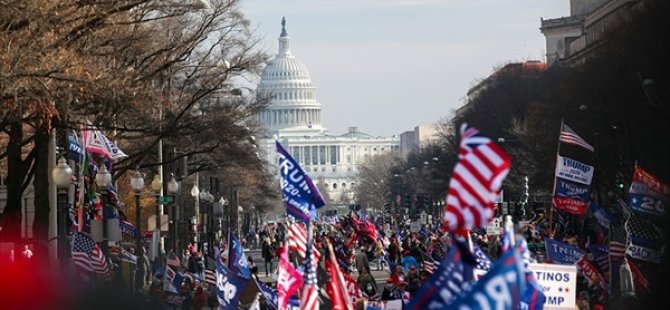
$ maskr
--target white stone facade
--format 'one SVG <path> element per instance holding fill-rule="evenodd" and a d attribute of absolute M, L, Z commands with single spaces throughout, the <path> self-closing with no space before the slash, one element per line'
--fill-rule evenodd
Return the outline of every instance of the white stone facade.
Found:
<path fill-rule="evenodd" d="M 394 151 L 399 152 L 400 138 L 396 136 L 390 137 L 376 137 L 360 132 L 357 127 L 350 127 L 347 133 L 339 135 L 331 135 L 321 122 L 321 105 L 316 99 L 316 90 L 312 83 L 306 66 L 293 56 L 289 48 L 290 41 L 285 26 L 285 20 L 282 20 L 282 30 L 279 40 L 279 50 L 277 55 L 266 65 L 256 92 L 262 96 L 269 96 L 273 99 L 267 110 L 258 115 L 258 120 L 267 128 L 267 136 L 259 141 L 269 163 L 276 164 L 277 158 L 275 139 L 279 140 L 291 155 L 296 159 L 315 182 L 320 183 L 321 187 L 326 189 L 333 204 L 349 204 L 355 202 L 354 189 L 357 183 L 358 168 L 368 157 Z"/>

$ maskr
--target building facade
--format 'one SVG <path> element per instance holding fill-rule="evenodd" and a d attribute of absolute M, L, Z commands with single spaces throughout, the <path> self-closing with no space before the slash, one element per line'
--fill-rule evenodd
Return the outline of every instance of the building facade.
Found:
<path fill-rule="evenodd" d="M 619 26 L 625 21 L 633 17 L 635 12 L 643 8 L 645 0 L 570 0 L 570 16 L 550 19 L 542 19 L 540 29 L 546 39 L 547 63 L 550 67 L 558 61 L 569 64 L 578 63 L 582 60 L 593 50 L 597 48 L 608 32 Z"/>
<path fill-rule="evenodd" d="M 322 124 L 321 113 L 321 105 L 316 98 L 316 89 L 311 80 L 306 66 L 290 52 L 290 39 L 286 30 L 285 19 L 282 19 L 282 27 L 279 39 L 279 47 L 277 55 L 268 63 L 263 72 L 257 90 L 258 96 L 267 96 L 272 99 L 269 108 L 258 115 L 258 120 L 267 129 L 267 135 L 259 141 L 259 146 L 263 147 L 265 157 L 270 164 L 276 167 L 277 159 L 275 140 L 279 140 L 286 149 L 300 164 L 313 180 L 326 190 L 332 204 L 349 204 L 355 201 L 354 193 L 359 166 L 365 163 L 367 158 L 389 152 L 399 152 L 400 144 L 400 137 L 377 137 L 361 132 L 358 127 L 350 127 L 346 133 L 337 135 L 330 134 Z"/>

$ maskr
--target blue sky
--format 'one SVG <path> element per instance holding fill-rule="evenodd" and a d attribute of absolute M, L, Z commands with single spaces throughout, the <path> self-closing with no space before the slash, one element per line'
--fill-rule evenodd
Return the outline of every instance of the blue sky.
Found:
<path fill-rule="evenodd" d="M 358 126 L 361 131 L 374 135 L 388 136 L 410 130 L 417 125 L 433 124 L 451 115 L 453 110 L 463 105 L 468 89 L 502 65 L 525 60 L 544 60 L 545 42 L 540 30 L 540 18 L 555 18 L 569 15 L 569 0 L 312 0 L 247 0 L 242 2 L 242 10 L 251 21 L 262 41 L 260 46 L 273 56 L 276 52 L 281 18 L 286 17 L 292 53 L 306 65 L 317 91 L 317 99 L 322 105 L 322 123 L 333 134 L 344 133 L 349 126 Z"/>

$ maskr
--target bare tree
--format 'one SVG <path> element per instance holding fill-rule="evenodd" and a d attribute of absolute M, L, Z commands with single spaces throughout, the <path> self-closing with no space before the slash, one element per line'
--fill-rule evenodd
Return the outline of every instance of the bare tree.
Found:
<path fill-rule="evenodd" d="M 253 117 L 266 103 L 255 100 L 255 96 L 240 96 L 240 84 L 261 69 L 266 56 L 255 48 L 256 40 L 235 0 L 212 1 L 210 8 L 196 7 L 197 2 L 179 2 L 140 0 L 102 1 L 28 0 L 3 2 L 0 11 L 0 45 L 4 47 L 0 57 L 0 151 L 0 159 L 6 159 L 8 202 L 4 215 L 3 233 L 15 234 L 20 214 L 20 199 L 26 187 L 32 182 L 36 189 L 36 228 L 44 232 L 47 226 L 48 203 L 46 193 L 48 174 L 46 163 L 48 135 L 57 127 L 61 146 L 66 135 L 89 123 L 105 131 L 130 156 L 115 164 L 115 179 L 134 166 L 149 167 L 161 164 L 155 156 L 158 141 L 180 146 L 182 157 L 192 158 L 193 171 L 230 166 L 252 166 L 260 164 L 248 139 L 259 129 Z"/>

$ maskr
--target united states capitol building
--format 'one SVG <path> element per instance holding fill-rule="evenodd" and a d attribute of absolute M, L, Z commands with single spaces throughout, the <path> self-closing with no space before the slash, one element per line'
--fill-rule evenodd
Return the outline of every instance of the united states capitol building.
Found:
<path fill-rule="evenodd" d="M 394 151 L 400 152 L 400 135 L 389 137 L 375 137 L 359 131 L 357 127 L 350 127 L 347 133 L 337 135 L 331 134 L 322 124 L 321 105 L 316 98 L 316 89 L 313 84 L 306 66 L 290 52 L 290 39 L 286 30 L 284 18 L 282 20 L 282 27 L 279 42 L 278 54 L 268 63 L 263 72 L 257 90 L 259 96 L 270 96 L 272 100 L 267 110 L 258 115 L 258 120 L 267 128 L 267 136 L 259 140 L 259 147 L 263 147 L 267 161 L 276 166 L 277 158 L 275 139 L 279 140 L 282 144 L 321 188 L 326 189 L 333 204 L 351 204 L 355 199 L 353 195 L 359 165 L 363 164 L 368 157 Z"/>

